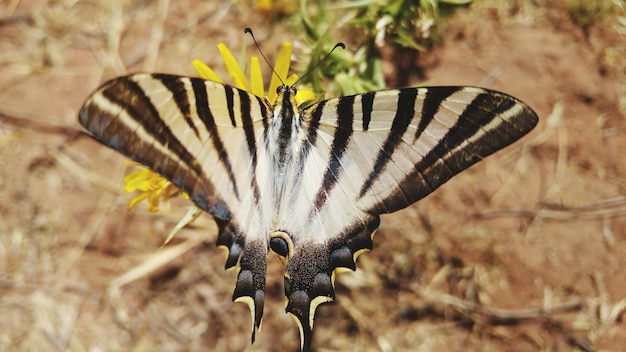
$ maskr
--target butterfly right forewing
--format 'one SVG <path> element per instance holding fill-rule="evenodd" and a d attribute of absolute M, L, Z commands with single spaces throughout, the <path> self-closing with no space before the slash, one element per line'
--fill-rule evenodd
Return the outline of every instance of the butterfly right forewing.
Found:
<path fill-rule="evenodd" d="M 326 102 L 324 111 L 319 118 L 319 133 L 330 135 L 334 129 L 350 130 L 350 139 L 341 155 L 340 160 L 342 167 L 335 182 L 343 187 L 337 187 L 337 197 L 345 197 L 343 202 L 328 202 L 328 206 L 350 201 L 358 205 L 363 211 L 376 214 L 389 213 L 403 208 L 426 196 L 458 173 L 491 154 L 509 145 L 529 132 L 537 123 L 537 115 L 524 103 L 506 94 L 481 88 L 467 87 L 424 87 L 373 92 L 351 97 L 342 97 Z M 349 121 L 340 116 L 341 106 L 349 99 L 353 118 Z M 315 106 L 306 111 L 312 121 Z"/>

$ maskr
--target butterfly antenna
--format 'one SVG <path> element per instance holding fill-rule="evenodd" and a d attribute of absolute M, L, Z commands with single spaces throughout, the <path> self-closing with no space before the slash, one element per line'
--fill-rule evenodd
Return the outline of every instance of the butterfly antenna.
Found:
<path fill-rule="evenodd" d="M 253 32 L 251 28 L 247 27 L 248 28 L 245 28 L 244 32 L 250 34 L 254 43 L 257 48 L 257 49 L 267 64 L 278 78 L 281 82 L 283 86 L 285 83 L 275 70 L 274 68 L 264 54 L 254 36 Z"/>
<path fill-rule="evenodd" d="M 343 49 L 346 47 L 344 43 L 340 42 L 338 42 L 324 57 L 324 58 L 317 63 L 317 64 L 304 74 L 298 79 L 295 81 L 294 86 L 305 77 L 311 73 L 312 72 L 325 61 L 327 60 L 334 50 L 340 47 Z"/>

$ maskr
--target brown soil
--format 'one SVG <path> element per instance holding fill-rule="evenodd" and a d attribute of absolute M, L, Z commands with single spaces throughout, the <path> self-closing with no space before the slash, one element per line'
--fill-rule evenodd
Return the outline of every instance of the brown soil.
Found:
<path fill-rule="evenodd" d="M 518 9 L 483 2 L 446 20 L 443 42 L 421 56 L 418 62 L 430 85 L 479 85 L 509 93 L 531 105 L 541 117 L 538 127 L 520 142 L 464 172 L 417 205 L 384 218 L 375 240 L 375 250 L 359 257 L 358 271 L 337 276 L 337 304 L 321 306 L 316 317 L 315 351 L 513 351 L 626 350 L 626 274 L 626 161 L 626 52 L 624 24 L 602 22 L 584 29 L 572 23 L 564 7 L 541 8 L 528 5 Z M 171 2 L 166 10 L 160 8 L 166 1 L 118 7 L 110 2 L 43 2 L 34 0 L 0 4 L 0 68 L 0 351 L 188 351 L 298 350 L 299 340 L 296 324 L 284 313 L 281 263 L 271 256 L 264 324 L 255 344 L 250 346 L 250 317 L 246 305 L 230 303 L 236 272 L 222 270 L 225 257 L 214 245 L 216 229 L 209 216 L 203 215 L 162 250 L 161 243 L 186 210 L 186 200 L 174 201 L 171 211 L 158 214 L 124 210 L 130 197 L 120 187 L 127 166 L 121 156 L 80 135 L 76 114 L 86 96 L 104 79 L 130 71 L 146 70 L 194 75 L 190 62 L 197 56 L 216 68 L 221 68 L 215 46 L 220 40 L 236 50 L 246 39 L 241 33 L 245 26 L 253 27 L 268 53 L 285 40 L 295 40 L 288 31 L 280 30 L 245 4 L 191 1 Z M 148 264 L 153 269 L 115 291 L 111 289 L 122 274 Z M 160 266 L 156 261 L 190 243 L 191 249 Z"/>

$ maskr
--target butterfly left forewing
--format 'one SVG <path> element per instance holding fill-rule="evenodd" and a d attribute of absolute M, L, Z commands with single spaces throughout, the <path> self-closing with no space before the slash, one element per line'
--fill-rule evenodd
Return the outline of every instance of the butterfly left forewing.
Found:
<path fill-rule="evenodd" d="M 248 175 L 235 172 L 234 163 L 253 165 L 256 159 L 256 149 L 244 147 L 252 143 L 248 140 L 254 137 L 254 124 L 261 124 L 261 119 L 266 119 L 267 107 L 258 99 L 252 103 L 258 116 L 253 122 L 249 115 L 230 113 L 232 103 L 227 101 L 229 96 L 236 101 L 239 91 L 231 87 L 198 79 L 170 75 L 136 74 L 117 78 L 105 83 L 90 96 L 80 111 L 79 121 L 94 138 L 133 159 L 147 166 L 169 179 L 192 197 L 205 210 L 221 218 L 229 218 L 227 208 L 233 208 L 243 196 L 239 194 L 242 190 L 249 190 L 250 182 Z M 250 101 L 250 95 L 246 92 L 243 96 Z"/>

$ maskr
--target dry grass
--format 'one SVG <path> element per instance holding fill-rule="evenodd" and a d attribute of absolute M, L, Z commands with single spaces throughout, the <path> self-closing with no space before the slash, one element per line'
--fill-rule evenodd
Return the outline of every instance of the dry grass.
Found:
<path fill-rule="evenodd" d="M 416 206 L 386 218 L 375 240 L 375 250 L 360 257 L 357 272 L 340 275 L 337 282 L 338 303 L 320 308 L 316 322 L 315 350 L 396 351 L 448 351 L 625 350 L 626 266 L 625 136 L 624 68 L 623 17 L 604 27 L 588 27 L 585 34 L 566 20 L 555 27 L 552 18 L 567 18 L 566 14 L 523 1 L 524 11 L 484 4 L 454 18 L 443 45 L 430 54 L 439 64 L 425 69 L 434 83 L 475 84 L 482 81 L 520 97 L 538 110 L 542 124 L 522 142 L 473 168 Z M 213 245 L 216 229 L 208 216 L 202 216 L 164 248 L 160 248 L 168 233 L 186 212 L 184 200 L 174 204 L 172 212 L 153 215 L 140 211 L 126 213 L 127 196 L 119 186 L 126 168 L 121 157 L 80 135 L 75 115 L 86 95 L 104 79 L 130 71 L 160 71 L 192 75 L 191 59 L 198 57 L 220 70 L 214 46 L 221 40 L 236 49 L 245 42 L 242 29 L 251 26 L 267 51 L 292 38 L 285 24 L 273 24 L 244 2 L 167 1 L 118 3 L 114 1 L 13 1 L 0 4 L 0 293 L 0 351 L 54 351 L 297 350 L 299 342 L 295 325 L 283 312 L 282 269 L 277 258 L 270 258 L 264 325 L 254 346 L 249 345 L 250 316 L 245 306 L 231 304 L 235 271 L 223 272 L 224 256 Z"/>

